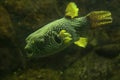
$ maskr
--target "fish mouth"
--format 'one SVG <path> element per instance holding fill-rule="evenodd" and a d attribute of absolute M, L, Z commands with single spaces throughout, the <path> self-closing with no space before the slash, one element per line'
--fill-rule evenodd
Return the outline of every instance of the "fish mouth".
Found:
<path fill-rule="evenodd" d="M 27 44 L 24 49 L 25 49 L 26 53 L 26 57 L 29 58 L 33 56 L 33 53 L 32 48 L 30 48 Z"/>

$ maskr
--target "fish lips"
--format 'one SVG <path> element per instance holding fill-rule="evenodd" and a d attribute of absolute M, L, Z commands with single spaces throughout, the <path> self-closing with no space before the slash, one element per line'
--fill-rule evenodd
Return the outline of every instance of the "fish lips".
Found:
<path fill-rule="evenodd" d="M 24 49 L 25 49 L 26 53 L 26 57 L 29 58 L 33 56 L 33 52 L 31 47 L 27 44 Z"/>

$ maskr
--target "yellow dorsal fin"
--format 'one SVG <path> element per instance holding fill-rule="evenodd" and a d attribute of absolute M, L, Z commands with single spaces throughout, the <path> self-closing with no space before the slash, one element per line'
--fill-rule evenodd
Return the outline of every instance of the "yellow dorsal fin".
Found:
<path fill-rule="evenodd" d="M 79 8 L 77 8 L 77 6 L 74 2 L 70 2 L 67 6 L 65 12 L 65 16 L 68 16 L 72 18 L 79 16 L 78 15 Z"/>
<path fill-rule="evenodd" d="M 77 46 L 85 48 L 87 46 L 88 40 L 87 38 L 81 37 L 80 36 L 79 40 L 74 42 L 74 44 L 78 45 Z"/>

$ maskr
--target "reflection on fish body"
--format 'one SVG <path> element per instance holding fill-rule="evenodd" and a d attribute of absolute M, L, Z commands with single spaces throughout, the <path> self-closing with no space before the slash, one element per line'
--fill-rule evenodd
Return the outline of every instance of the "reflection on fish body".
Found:
<path fill-rule="evenodd" d="M 56 53 L 66 48 L 70 45 L 74 43 L 74 44 L 79 46 L 82 47 L 86 47 L 87 43 L 87 37 L 81 37 L 83 36 L 79 34 L 84 31 L 86 33 L 87 33 L 87 30 L 92 27 L 95 28 L 98 26 L 99 26 L 110 23 L 112 22 L 111 13 L 108 11 L 96 11 L 92 12 L 87 15 L 83 17 L 77 17 L 78 15 L 78 10 L 79 10 L 74 2 L 70 2 L 67 7 L 65 17 L 62 18 L 54 21 L 46 25 L 29 35 L 26 39 L 27 45 L 26 44 L 25 48 L 28 52 L 28 57 L 45 57 Z M 84 34 L 85 35 L 87 36 L 87 34 Z"/>

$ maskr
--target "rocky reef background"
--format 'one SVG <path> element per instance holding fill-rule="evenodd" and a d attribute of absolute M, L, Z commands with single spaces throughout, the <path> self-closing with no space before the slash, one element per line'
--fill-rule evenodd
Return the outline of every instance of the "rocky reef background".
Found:
<path fill-rule="evenodd" d="M 120 80 L 120 75 L 119 77 L 120 71 L 120 13 L 120 1 L 118 0 L 0 0 L 0 80 Z M 80 17 L 85 15 L 91 11 L 96 10 L 107 10 L 111 12 L 112 14 L 113 19 L 113 23 L 102 27 L 97 29 L 90 30 L 89 44 L 88 45 L 85 49 L 72 45 L 70 47 L 63 51 L 59 53 L 45 58 L 35 59 L 29 60 L 25 58 L 25 53 L 24 49 L 25 43 L 25 39 L 29 34 L 43 26 L 51 21 L 55 20 L 64 16 L 64 12 L 66 5 L 71 1 L 72 1 L 76 3 L 80 9 L 80 14 L 79 12 Z"/>

